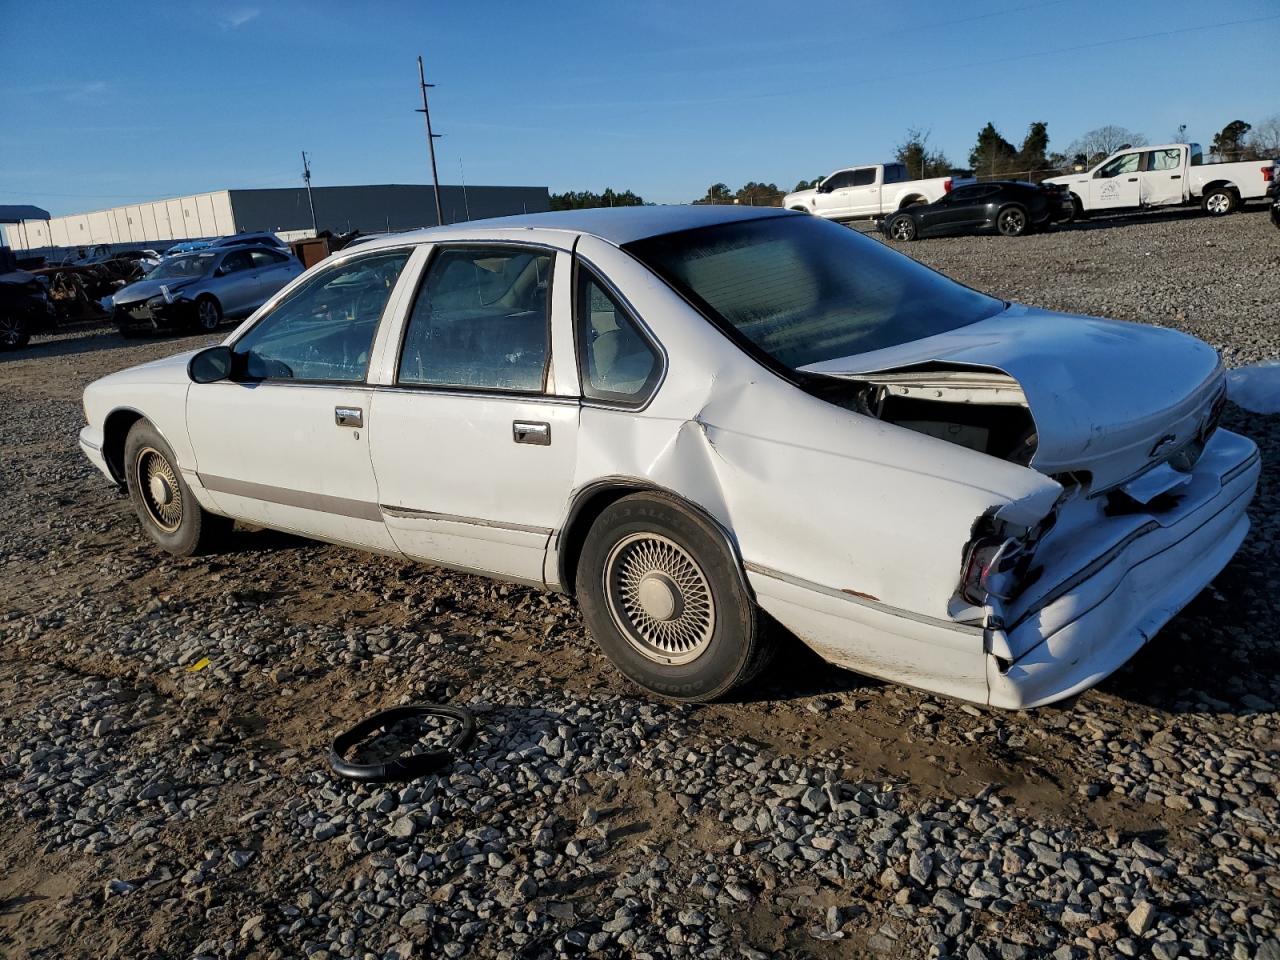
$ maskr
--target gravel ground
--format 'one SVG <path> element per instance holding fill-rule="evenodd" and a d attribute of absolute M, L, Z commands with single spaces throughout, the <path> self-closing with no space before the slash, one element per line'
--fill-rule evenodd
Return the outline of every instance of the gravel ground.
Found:
<path fill-rule="evenodd" d="M 766 681 L 730 703 L 680 707 L 641 697 L 606 665 L 567 599 L 259 531 L 237 531 L 230 550 L 213 558 L 174 560 L 144 541 L 128 506 L 77 453 L 81 388 L 96 376 L 197 344 L 197 339 L 128 343 L 105 331 L 78 331 L 0 359 L 0 399 L 8 411 L 0 444 L 0 928 L 0 953 L 13 957 L 239 957 L 848 956 L 989 958 L 1186 957 L 1280 960 L 1280 804 L 1277 799 L 1280 685 L 1280 506 L 1273 471 L 1264 472 L 1249 539 L 1232 565 L 1121 672 L 1074 702 L 1025 714 L 996 713 L 836 671 L 795 645 Z M 1280 356 L 1280 239 L 1262 213 L 1212 220 L 1180 216 L 1107 221 L 1019 240 L 976 238 L 916 242 L 906 251 L 980 289 L 1043 306 L 1162 323 L 1205 337 L 1235 364 Z M 399 788 L 350 785 L 328 772 L 327 739 L 374 709 L 416 699 L 456 699 L 477 711 L 478 736 L 462 764 Z M 1225 423 L 1258 439 L 1267 463 L 1280 462 L 1280 420 L 1230 408 Z M 447 730 L 401 728 L 401 740 L 432 742 Z"/>

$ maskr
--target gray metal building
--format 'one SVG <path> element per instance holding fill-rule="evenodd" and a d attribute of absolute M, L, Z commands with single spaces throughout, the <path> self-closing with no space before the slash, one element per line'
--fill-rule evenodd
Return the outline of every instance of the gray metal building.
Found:
<path fill-rule="evenodd" d="M 93 244 L 154 246 L 185 240 L 227 235 L 243 231 L 273 231 L 286 240 L 312 235 L 312 217 L 305 187 L 217 191 L 41 220 L 27 220 L 4 228 L 6 243 L 16 251 L 84 247 Z M 403 230 L 436 225 L 434 187 L 423 185 L 387 184 L 312 188 L 318 229 L 340 233 L 355 229 L 368 233 Z M 548 210 L 549 194 L 547 187 L 515 186 L 441 186 L 441 204 L 445 223 Z"/>

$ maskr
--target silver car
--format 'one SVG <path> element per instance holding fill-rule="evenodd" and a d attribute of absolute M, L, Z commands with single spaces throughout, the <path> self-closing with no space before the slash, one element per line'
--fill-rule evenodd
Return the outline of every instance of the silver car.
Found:
<path fill-rule="evenodd" d="M 192 328 L 214 331 L 224 319 L 248 315 L 303 271 L 305 267 L 294 257 L 274 247 L 255 246 L 204 250 L 165 259 L 142 279 L 121 289 L 111 299 L 113 321 L 125 336 L 166 329 Z"/>

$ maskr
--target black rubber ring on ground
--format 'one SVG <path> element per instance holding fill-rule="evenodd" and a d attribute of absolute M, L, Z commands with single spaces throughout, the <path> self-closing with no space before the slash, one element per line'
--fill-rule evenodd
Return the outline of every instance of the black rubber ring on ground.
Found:
<path fill-rule="evenodd" d="M 471 712 L 464 708 L 440 704 L 410 704 L 381 711 L 364 720 L 334 738 L 329 751 L 329 762 L 335 772 L 345 778 L 363 782 L 380 782 L 409 780 L 440 770 L 453 760 L 457 751 L 468 745 L 474 734 L 474 722 Z M 375 731 L 392 725 L 400 720 L 421 716 L 437 716 L 458 720 L 462 727 L 446 747 L 403 755 L 381 763 L 359 764 L 345 759 L 346 751 Z"/>

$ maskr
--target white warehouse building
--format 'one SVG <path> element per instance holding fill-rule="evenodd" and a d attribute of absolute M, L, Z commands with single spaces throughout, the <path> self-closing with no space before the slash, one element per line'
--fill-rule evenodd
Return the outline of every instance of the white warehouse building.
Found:
<path fill-rule="evenodd" d="M 244 231 L 273 231 L 285 241 L 313 235 L 311 207 L 305 188 L 273 188 L 269 189 L 225 190 L 122 206 L 87 213 L 58 216 L 47 220 L 26 220 L 3 227 L 6 244 L 16 251 L 36 251 L 52 248 L 80 248 L 95 244 L 161 246 L 180 241 L 225 236 Z M 312 190 L 317 228 L 339 233 L 357 229 L 365 233 L 405 230 L 437 224 L 432 186 L 402 184 L 315 187 Z M 444 223 L 548 210 L 549 190 L 545 187 L 517 186 L 441 186 L 440 193 Z"/>

